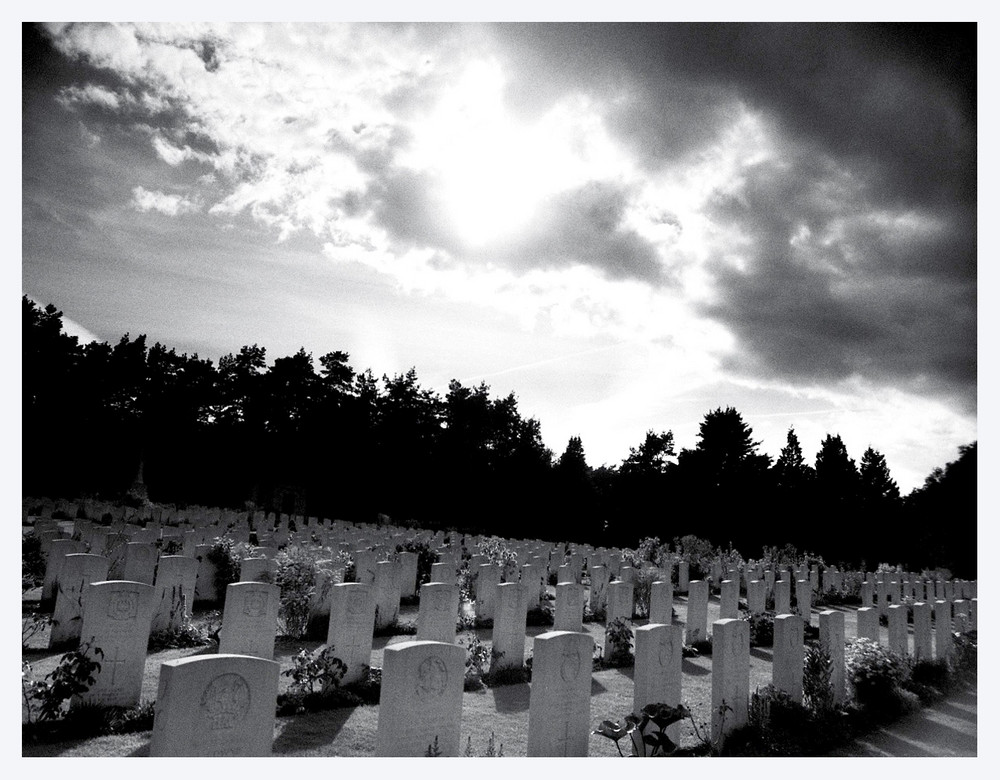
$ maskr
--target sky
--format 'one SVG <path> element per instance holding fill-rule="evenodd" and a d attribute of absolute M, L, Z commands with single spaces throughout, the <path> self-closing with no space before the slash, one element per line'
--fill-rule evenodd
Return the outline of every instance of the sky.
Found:
<path fill-rule="evenodd" d="M 213 360 L 253 343 L 266 347 L 269 362 L 303 348 L 314 357 L 346 350 L 353 368 L 391 376 L 415 367 L 421 385 L 445 394 L 450 379 L 516 394 L 522 415 L 538 418 L 545 443 L 557 456 L 579 435 L 590 466 L 619 464 L 650 430 L 673 431 L 678 449 L 697 446 L 698 424 L 714 408 L 738 408 L 764 452 L 777 457 L 792 426 L 811 464 L 826 434 L 839 434 L 857 463 L 869 446 L 881 452 L 905 495 L 977 437 L 977 58 L 975 25 L 761 24 L 47 24 L 22 30 L 22 293 L 63 310 L 66 329 L 82 338 L 114 342 L 126 333 Z"/>

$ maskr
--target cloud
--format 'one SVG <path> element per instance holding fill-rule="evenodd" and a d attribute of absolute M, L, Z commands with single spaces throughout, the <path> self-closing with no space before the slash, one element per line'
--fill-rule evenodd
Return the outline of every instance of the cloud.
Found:
<path fill-rule="evenodd" d="M 122 104 L 122 98 L 113 91 L 96 84 L 88 84 L 82 87 L 75 85 L 64 87 L 57 93 L 56 100 L 63 108 L 72 109 L 80 105 L 92 105 L 114 110 L 119 109 Z"/>
<path fill-rule="evenodd" d="M 132 205 L 136 210 L 143 212 L 155 211 L 170 216 L 174 216 L 199 211 L 201 207 L 197 202 L 185 198 L 179 195 L 172 195 L 157 191 L 149 191 L 138 185 L 132 192 L 133 196 Z"/>
<path fill-rule="evenodd" d="M 947 213 L 929 214 L 913 209 L 888 213 L 869 200 L 868 181 L 808 153 L 747 167 L 740 188 L 717 197 L 711 208 L 711 218 L 729 229 L 708 267 L 714 286 L 714 299 L 701 304 L 700 311 L 731 328 L 739 344 L 726 364 L 738 372 L 782 377 L 790 381 L 836 383 L 858 376 L 883 385 L 898 384 L 913 391 L 955 396 L 970 412 L 975 409 L 976 375 L 976 309 L 974 241 L 965 221 Z"/>

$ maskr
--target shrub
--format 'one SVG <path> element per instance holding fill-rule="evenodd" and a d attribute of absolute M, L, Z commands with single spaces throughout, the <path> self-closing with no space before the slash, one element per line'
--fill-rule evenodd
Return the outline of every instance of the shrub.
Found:
<path fill-rule="evenodd" d="M 87 641 L 77 649 L 64 654 L 56 668 L 42 680 L 31 679 L 31 665 L 22 660 L 22 698 L 28 722 L 57 720 L 63 716 L 65 706 L 75 698 L 87 692 L 96 681 L 96 675 L 102 667 L 97 657 L 104 658 L 100 647 L 92 647 Z"/>
<path fill-rule="evenodd" d="M 22 537 L 22 592 L 39 587 L 43 584 L 45 569 L 45 560 L 41 550 L 41 541 L 34 531 Z"/>
<path fill-rule="evenodd" d="M 815 713 L 825 713 L 832 709 L 833 703 L 832 670 L 832 663 L 829 654 L 822 648 L 817 645 L 811 644 L 806 646 L 804 656 L 803 683 L 803 695 L 805 703 Z"/>
<path fill-rule="evenodd" d="M 499 655 L 484 644 L 477 636 L 473 636 L 466 647 L 467 653 L 465 668 L 464 688 L 466 691 L 477 690 L 483 687 L 483 677 L 487 674 L 493 657 Z"/>
<path fill-rule="evenodd" d="M 650 604 L 652 583 L 656 580 L 657 576 L 655 572 L 648 571 L 644 571 L 637 569 L 634 576 L 633 583 L 633 591 L 635 607 L 635 615 L 639 617 L 648 617 Z"/>
<path fill-rule="evenodd" d="M 963 678 L 974 676 L 977 672 L 977 631 L 971 631 L 964 634 L 956 632 L 953 633 L 953 651 L 951 659 L 951 667 L 957 675 Z"/>
<path fill-rule="evenodd" d="M 26 649 L 30 640 L 37 635 L 43 632 L 51 623 L 52 619 L 50 614 L 45 612 L 35 611 L 26 614 L 22 612 L 22 649 Z"/>
<path fill-rule="evenodd" d="M 531 608 L 527 611 L 526 620 L 526 626 L 531 627 L 541 627 L 554 625 L 554 618 L 553 609 L 540 605 Z"/>
<path fill-rule="evenodd" d="M 772 612 L 766 612 L 758 614 L 752 614 L 748 612 L 740 612 L 740 619 L 747 621 L 749 624 L 750 642 L 750 647 L 773 647 L 774 631 L 774 622 L 775 614 Z"/>
<path fill-rule="evenodd" d="M 418 557 L 417 566 L 417 586 L 429 582 L 432 564 L 438 562 L 439 558 L 438 554 L 432 550 L 429 542 L 417 537 L 412 537 L 396 547 L 397 552 L 409 551 L 417 553 Z"/>
<path fill-rule="evenodd" d="M 862 708 L 877 708 L 893 698 L 905 677 L 905 668 L 899 657 L 872 640 L 860 638 L 848 641 L 845 650 L 845 670 L 847 679 L 852 688 L 855 699 Z"/>
<path fill-rule="evenodd" d="M 228 537 L 221 537 L 215 539 L 207 554 L 207 558 L 215 567 L 214 583 L 218 599 L 224 600 L 227 586 L 240 580 L 240 568 L 242 559 L 249 556 L 249 544 L 239 543 Z"/>
<path fill-rule="evenodd" d="M 635 662 L 630 649 L 633 637 L 633 632 L 625 618 L 616 618 L 607 625 L 606 632 L 607 641 L 611 647 L 611 654 L 607 662 L 606 666 L 625 666 Z"/>
<path fill-rule="evenodd" d="M 686 718 L 693 719 L 689 710 L 682 704 L 674 707 L 661 703 L 653 703 L 643 707 L 640 713 L 631 713 L 625 717 L 624 723 L 605 719 L 592 733 L 612 740 L 618 749 L 619 755 L 624 756 L 620 746 L 620 740 L 627 735 L 631 738 L 631 755 L 635 757 L 654 757 L 674 754 L 678 747 L 665 733 L 667 727 Z"/>
<path fill-rule="evenodd" d="M 487 563 L 501 566 L 503 581 L 510 582 L 518 572 L 517 555 L 508 545 L 506 540 L 497 536 L 491 536 L 479 543 L 479 550 Z"/>
<path fill-rule="evenodd" d="M 302 638 L 306 635 L 309 625 L 311 602 L 315 587 L 317 567 L 314 558 L 299 547 L 291 547 L 278 553 L 275 559 L 277 565 L 274 574 L 274 582 L 280 589 L 279 623 L 283 628 L 284 633 L 295 638 Z"/>

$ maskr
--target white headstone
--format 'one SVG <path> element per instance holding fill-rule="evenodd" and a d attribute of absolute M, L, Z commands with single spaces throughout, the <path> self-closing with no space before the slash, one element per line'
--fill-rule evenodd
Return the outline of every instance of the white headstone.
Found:
<path fill-rule="evenodd" d="M 87 586 L 86 608 L 82 620 L 81 641 L 90 643 L 88 655 L 100 663 L 95 682 L 73 705 L 78 703 L 111 706 L 131 707 L 140 703 L 145 660 L 153 609 L 153 587 L 145 583 L 126 581 L 100 581 Z"/>
<path fill-rule="evenodd" d="M 673 586 L 669 580 L 653 581 L 650 590 L 649 623 L 671 624 L 672 620 Z"/>
<path fill-rule="evenodd" d="M 419 607 L 416 636 L 418 640 L 454 643 L 456 636 L 456 624 L 459 608 L 460 594 L 458 585 L 443 583 L 426 583 L 420 587 Z"/>
<path fill-rule="evenodd" d="M 634 630 L 635 652 L 633 712 L 638 714 L 647 704 L 662 703 L 675 707 L 681 703 L 683 629 L 680 625 L 653 623 L 639 627 Z M 666 734 L 675 744 L 679 744 L 679 724 L 675 723 L 667 728 Z"/>
<path fill-rule="evenodd" d="M 375 590 L 376 610 L 375 629 L 383 629 L 395 623 L 398 619 L 400 600 L 399 575 L 397 564 L 391 561 L 385 561 L 375 564 L 376 576 L 374 586 Z"/>
<path fill-rule="evenodd" d="M 934 610 L 935 658 L 940 659 L 947 659 L 952 653 L 952 602 L 941 599 L 935 601 Z"/>
<path fill-rule="evenodd" d="M 907 618 L 907 611 L 905 606 L 898 604 L 891 604 L 887 610 L 888 618 L 888 650 L 904 658 L 908 655 Z"/>
<path fill-rule="evenodd" d="M 775 610 L 776 614 L 791 614 L 791 609 L 790 604 L 791 582 L 788 578 L 783 578 L 775 581 Z"/>
<path fill-rule="evenodd" d="M 552 631 L 537 636 L 534 641 L 529 711 L 527 757 L 554 757 L 587 756 L 590 734 L 590 700 L 592 673 L 593 638 L 587 633 L 579 632 Z M 564 585 L 559 587 L 581 587 L 576 585 Z"/>
<path fill-rule="evenodd" d="M 709 583 L 703 580 L 696 580 L 689 583 L 688 592 L 687 615 L 685 626 L 685 640 L 688 645 L 707 639 L 707 614 Z"/>
<path fill-rule="evenodd" d="M 157 564 L 154 586 L 154 613 L 151 631 L 157 631 L 180 628 L 192 612 L 198 565 L 196 558 L 175 555 L 161 557 Z"/>
<path fill-rule="evenodd" d="M 413 640 L 385 647 L 376 739 L 376 757 L 423 756 L 436 741 L 441 756 L 459 756 L 460 732 L 466 650 L 455 644 Z"/>
<path fill-rule="evenodd" d="M 269 756 L 272 752 L 276 701 L 280 668 L 278 663 L 264 659 L 238 655 L 203 655 L 165 662 L 161 665 L 150 752 L 152 757 L 247 756 Z"/>
<path fill-rule="evenodd" d="M 804 653 L 804 622 L 799 615 L 784 614 L 774 617 L 774 627 L 772 681 L 775 688 L 785 692 L 797 703 L 801 704 L 803 691 Z"/>
<path fill-rule="evenodd" d="M 107 580 L 109 565 L 107 557 L 89 554 L 77 553 L 66 555 L 56 586 L 56 596 L 49 642 L 49 647 L 53 649 L 75 644 L 80 640 L 87 586 L 91 583 Z"/>
<path fill-rule="evenodd" d="M 712 680 L 712 739 L 719 747 L 723 744 L 726 735 L 746 724 L 748 715 L 749 677 L 749 622 L 737 619 L 723 619 L 713 623 Z"/>
<path fill-rule="evenodd" d="M 261 658 L 273 659 L 281 588 L 275 585 L 259 582 L 239 582 L 228 585 L 226 593 L 223 620 L 219 635 L 219 654 L 248 655 Z"/>
<path fill-rule="evenodd" d="M 836 707 L 842 704 L 846 696 L 845 655 L 845 638 L 844 613 L 836 610 L 827 610 L 819 613 L 819 636 L 820 646 L 828 653 L 831 663 L 831 675 L 830 679 L 833 692 L 833 703 Z"/>
<path fill-rule="evenodd" d="M 374 594 L 371 585 L 360 583 L 335 584 L 331 590 L 331 605 L 327 644 L 334 646 L 336 656 L 347 665 L 347 671 L 341 681 L 343 685 L 361 679 L 365 672 L 364 667 L 370 666 L 375 614 Z"/>
<path fill-rule="evenodd" d="M 720 619 L 734 619 L 738 617 L 738 607 L 739 585 L 738 580 L 723 580 L 721 583 L 720 608 Z"/>
<path fill-rule="evenodd" d="M 496 593 L 496 603 L 492 635 L 494 652 L 490 671 L 505 668 L 521 668 L 524 664 L 527 603 L 527 588 L 519 583 L 504 583 L 497 586 Z"/>
<path fill-rule="evenodd" d="M 554 619 L 554 631 L 577 632 L 582 631 L 583 604 L 583 586 L 575 583 L 566 583 L 556 586 L 556 597 Z"/>
<path fill-rule="evenodd" d="M 932 639 L 932 605 L 921 601 L 913 604 L 914 646 L 914 660 L 933 660 Z"/>
<path fill-rule="evenodd" d="M 877 607 L 862 607 L 857 610 L 856 618 L 857 624 L 857 637 L 870 639 L 874 642 L 879 643 L 880 639 L 879 622 L 879 612 Z"/>

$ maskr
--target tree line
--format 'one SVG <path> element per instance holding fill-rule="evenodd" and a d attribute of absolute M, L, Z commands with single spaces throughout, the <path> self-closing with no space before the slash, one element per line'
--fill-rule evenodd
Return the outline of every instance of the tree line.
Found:
<path fill-rule="evenodd" d="M 961 576 L 974 576 L 976 541 L 976 442 L 960 448 L 958 459 L 931 473 L 923 486 L 903 498 L 881 453 L 870 447 L 857 465 L 838 434 L 825 436 L 811 466 L 792 427 L 779 457 L 772 462 L 736 408 L 720 408 L 705 413 L 694 448 L 676 450 L 672 431 L 650 431 L 619 465 L 589 466 L 581 437 L 572 437 L 558 457 L 543 445 L 539 420 L 521 415 L 515 394 L 492 398 L 488 384 L 468 386 L 452 379 L 444 396 L 420 385 L 415 369 L 390 377 L 352 369 L 347 352 L 332 351 L 314 360 L 304 349 L 268 364 L 266 348 L 253 344 L 213 362 L 126 334 L 115 344 L 93 342 L 83 345 L 62 328 L 62 313 L 51 304 L 43 308 L 22 296 L 23 491 L 27 495 L 142 499 L 131 490 L 140 471 L 150 501 L 257 508 L 371 522 L 383 514 L 395 523 L 518 537 L 567 539 L 609 546 L 633 546 L 644 537 L 677 538 L 691 533 L 751 555 L 764 546 L 791 544 L 845 564 L 901 563 L 910 568 L 944 566 Z"/>

